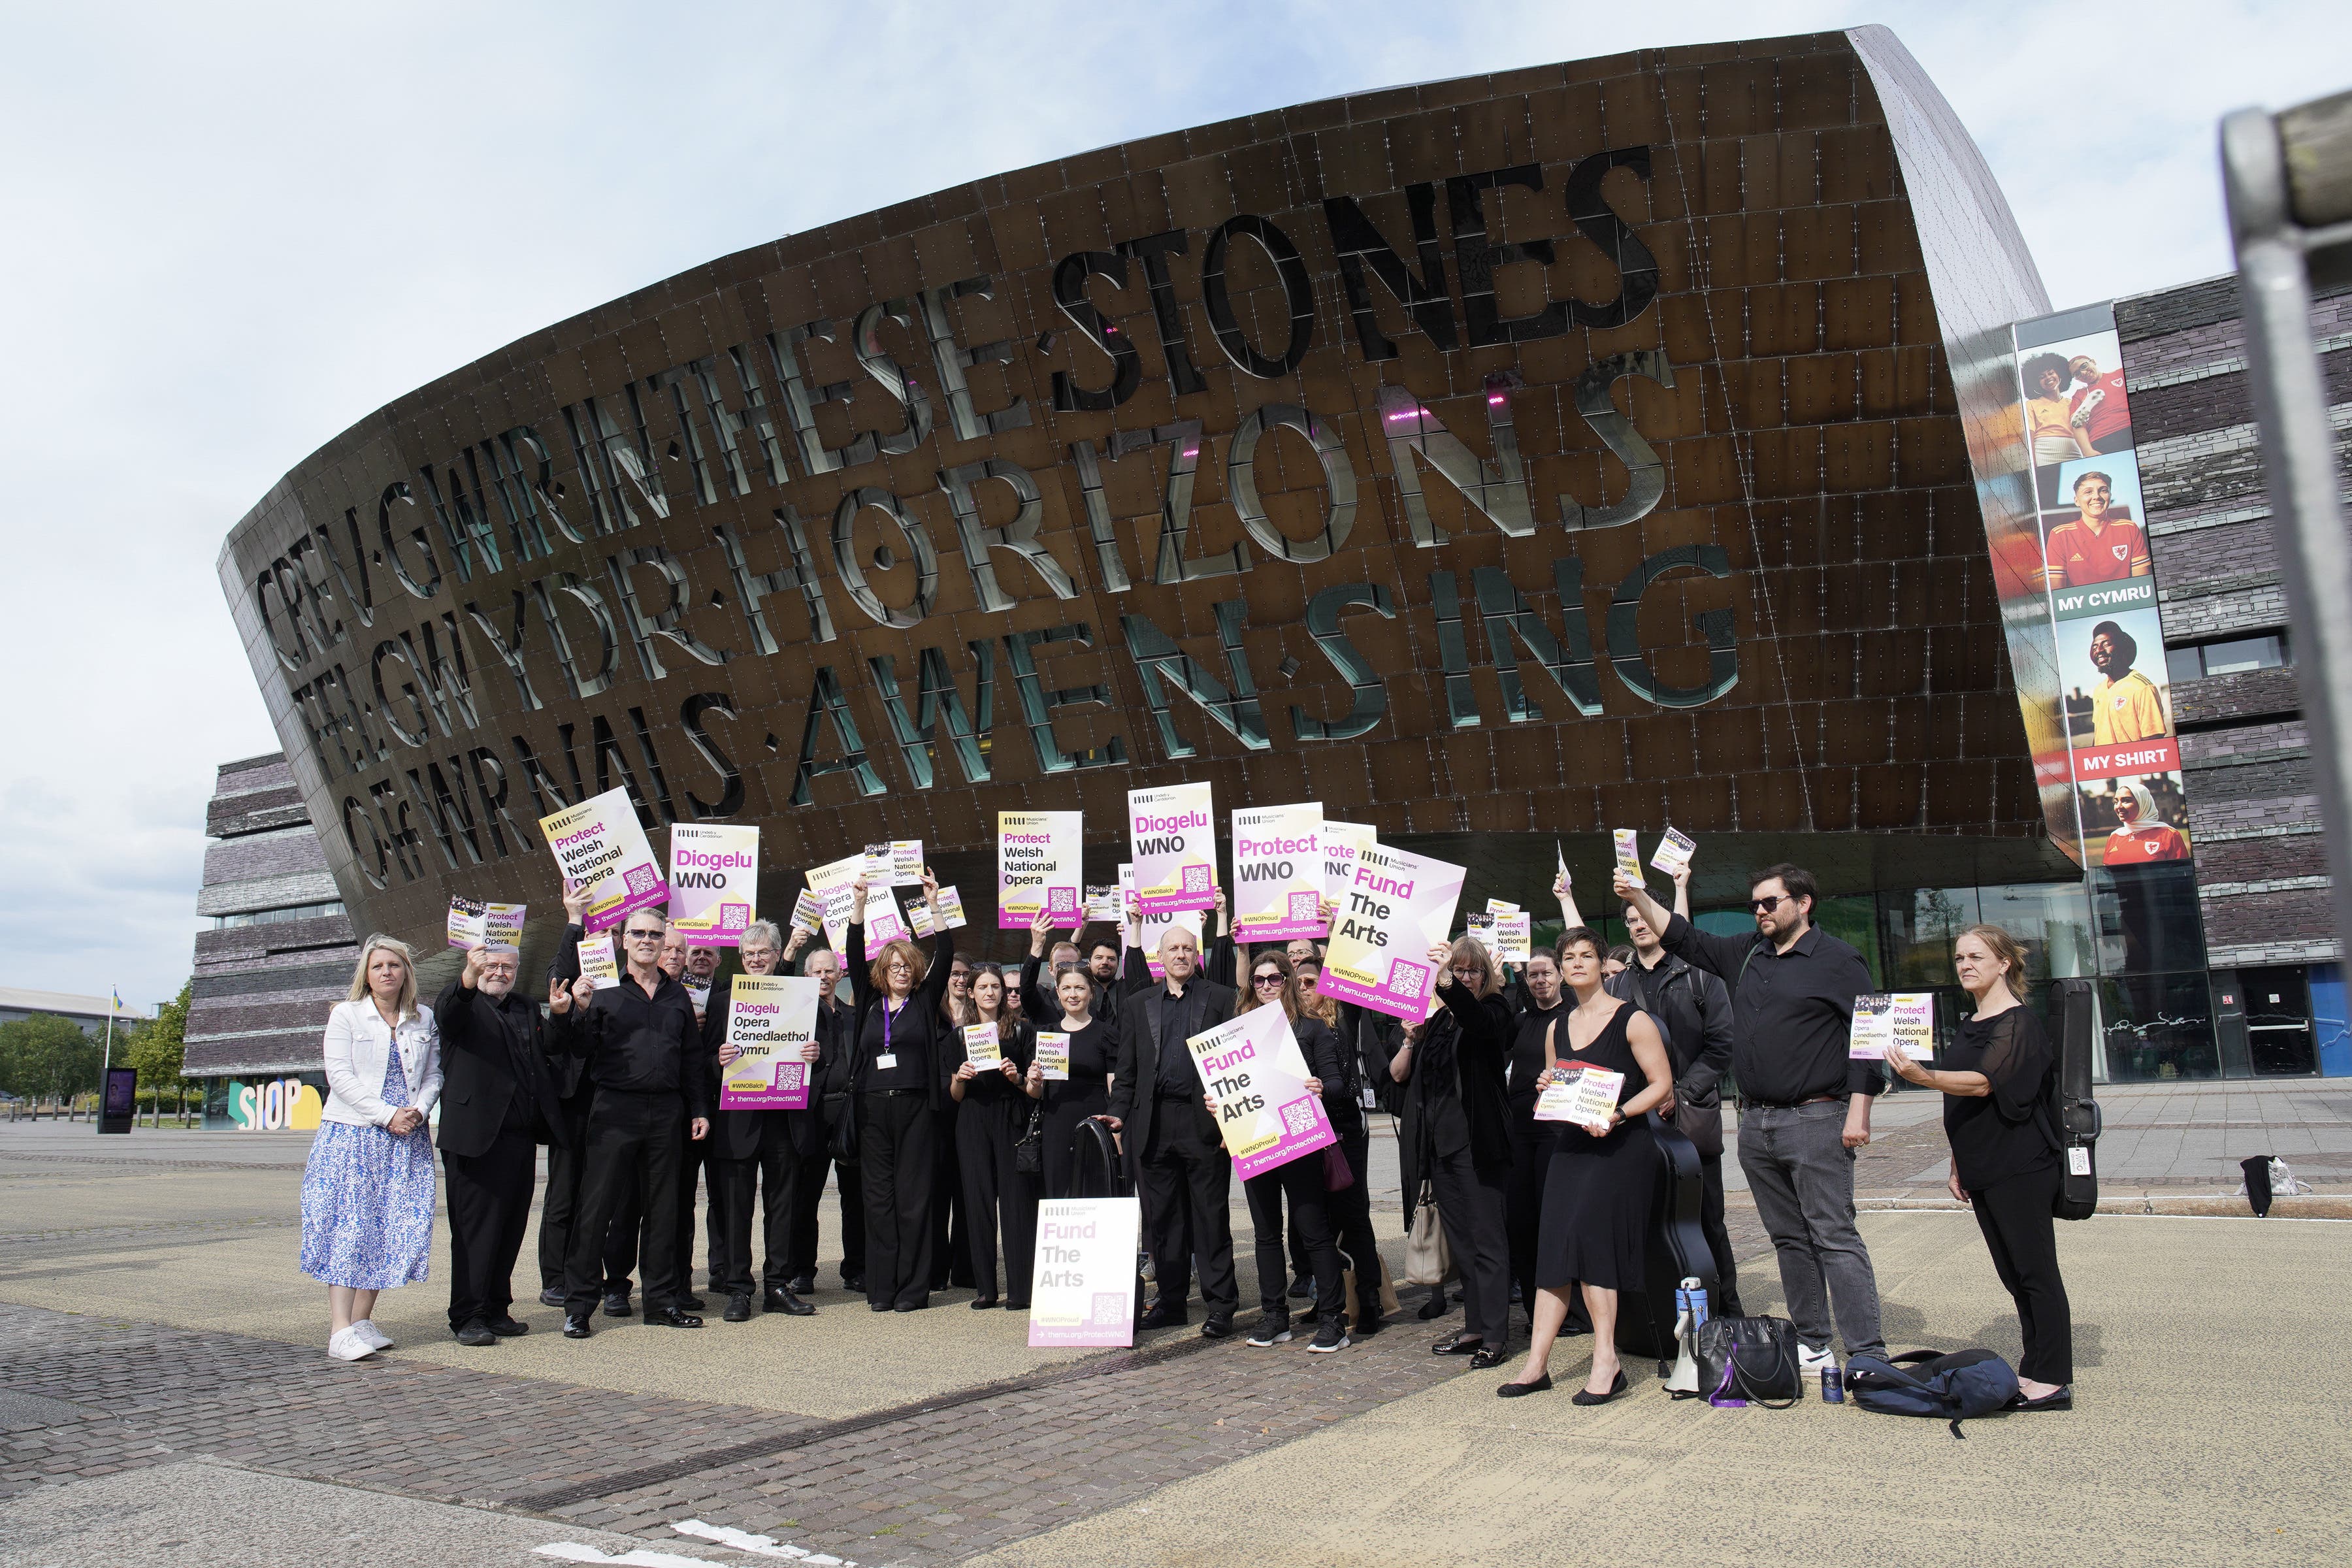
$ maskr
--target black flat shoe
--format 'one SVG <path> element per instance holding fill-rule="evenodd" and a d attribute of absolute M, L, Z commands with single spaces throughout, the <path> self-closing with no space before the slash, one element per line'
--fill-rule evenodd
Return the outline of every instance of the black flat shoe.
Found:
<path fill-rule="evenodd" d="M 501 1338 L 520 1337 L 529 1332 L 530 1325 L 509 1315 L 496 1320 L 487 1320 L 487 1325 L 493 1334 Z"/>
<path fill-rule="evenodd" d="M 869 1301 L 869 1310 L 878 1313 L 885 1313 L 893 1310 L 889 1303 Z"/>
<path fill-rule="evenodd" d="M 789 1281 L 788 1289 L 796 1294 L 804 1295 L 814 1293 L 815 1280 L 813 1274 L 803 1273 Z"/>
<path fill-rule="evenodd" d="M 1580 1389 L 1572 1395 L 1571 1402 L 1576 1405 L 1588 1406 L 1604 1405 L 1625 1391 L 1627 1387 L 1627 1380 L 1622 1367 L 1616 1374 L 1610 1389 L 1605 1394 L 1595 1394 Z"/>
<path fill-rule="evenodd" d="M 1547 1373 L 1532 1382 L 1507 1382 L 1499 1385 L 1496 1391 L 1498 1397 L 1514 1398 L 1550 1391 L 1554 1385 L 1550 1375 Z"/>
<path fill-rule="evenodd" d="M 1350 1335 L 1359 1340 L 1370 1337 L 1381 1331 L 1384 1325 L 1380 1318 L 1368 1316 L 1358 1321 L 1350 1326 Z"/>
<path fill-rule="evenodd" d="M 1507 1350 L 1502 1347 L 1482 1347 L 1471 1355 L 1468 1364 L 1471 1370 L 1486 1370 L 1503 1364 L 1509 1355 Z"/>
<path fill-rule="evenodd" d="M 1138 1320 L 1137 1326 L 1139 1330 L 1152 1330 L 1171 1326 L 1182 1326 L 1188 1322 L 1188 1313 L 1183 1307 L 1170 1308 L 1155 1301 Z"/>
<path fill-rule="evenodd" d="M 1213 1340 L 1230 1338 L 1234 1332 L 1234 1313 L 1230 1311 L 1212 1311 L 1204 1321 L 1201 1331 L 1202 1337 Z"/>
<path fill-rule="evenodd" d="M 458 1343 L 470 1347 L 486 1347 L 498 1343 L 498 1338 L 481 1319 L 472 1319 L 456 1331 L 454 1336 Z"/>
<path fill-rule="evenodd" d="M 786 1288 L 770 1287 L 763 1300 L 765 1311 L 794 1316 L 808 1316 L 815 1314 L 816 1309 Z"/>
<path fill-rule="evenodd" d="M 751 1299 L 748 1293 L 731 1295 L 722 1315 L 724 1321 L 730 1322 L 743 1322 L 748 1321 L 751 1314 Z"/>
<path fill-rule="evenodd" d="M 995 1295 L 976 1296 L 968 1305 L 969 1309 L 973 1310 L 992 1310 L 998 1307 L 999 1300 Z"/>
<path fill-rule="evenodd" d="M 678 1329 L 698 1329 L 704 1326 L 702 1318 L 677 1307 L 648 1310 L 644 1317 L 647 1326 L 659 1326 Z"/>
<path fill-rule="evenodd" d="M 2052 1394 L 2037 1399 L 2029 1399 L 2021 1392 L 2003 1408 L 2014 1411 L 2062 1411 L 2073 1409 L 2072 1385 L 2065 1385 Z"/>
<path fill-rule="evenodd" d="M 927 1309 L 929 1303 L 927 1300 L 922 1301 L 910 1301 L 895 1303 L 891 1310 L 901 1313 L 910 1313 Z"/>
<path fill-rule="evenodd" d="M 1313 1283 L 1305 1274 L 1298 1274 L 1294 1276 L 1288 1286 L 1286 1294 L 1289 1299 L 1307 1299 L 1313 1295 Z"/>
<path fill-rule="evenodd" d="M 550 1287 L 540 1293 L 538 1300 L 541 1305 L 554 1308 L 562 1308 L 567 1300 L 567 1293 L 562 1287 Z"/>
<path fill-rule="evenodd" d="M 625 1292 L 608 1293 L 603 1300 L 603 1310 L 606 1316 L 624 1317 L 633 1315 L 635 1310 L 630 1296 Z"/>
<path fill-rule="evenodd" d="M 565 1338 L 582 1340 L 591 1337 L 593 1331 L 590 1316 L 584 1313 L 567 1315 L 562 1331 Z"/>
<path fill-rule="evenodd" d="M 843 1288 L 845 1291 L 855 1294 L 863 1293 L 865 1281 L 862 1273 L 854 1275 L 845 1274 L 843 1279 Z"/>
<path fill-rule="evenodd" d="M 699 1296 L 690 1292 L 677 1299 L 677 1307 L 689 1312 L 700 1312 L 706 1308 L 707 1302 Z"/>
<path fill-rule="evenodd" d="M 1484 1349 L 1483 1338 L 1458 1331 L 1446 1339 L 1432 1345 L 1432 1353 L 1438 1355 L 1474 1355 Z"/>
<path fill-rule="evenodd" d="M 1450 1309 L 1444 1294 L 1441 1290 L 1433 1294 L 1418 1311 L 1418 1317 L 1423 1321 L 1433 1321 L 1445 1315 Z"/>

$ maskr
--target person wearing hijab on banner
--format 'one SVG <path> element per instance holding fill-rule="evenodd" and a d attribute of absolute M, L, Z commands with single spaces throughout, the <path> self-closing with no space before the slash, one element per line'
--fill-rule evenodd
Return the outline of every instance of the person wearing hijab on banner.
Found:
<path fill-rule="evenodd" d="M 1427 960 L 1442 977 L 1435 987 L 1442 1007 L 1415 1038 L 1410 1033 L 1390 1063 L 1392 1078 L 1408 1088 L 1399 1141 L 1408 1194 L 1416 1193 L 1423 1179 L 1431 1182 L 1452 1259 L 1462 1279 L 1465 1327 L 1433 1347 L 1434 1353 L 1468 1355 L 1476 1369 L 1501 1364 L 1508 1343 L 1509 1272 L 1507 1214 L 1511 1153 L 1506 1068 L 1514 1026 L 1495 964 L 1482 943 L 1467 936 L 1429 948 Z"/>
<path fill-rule="evenodd" d="M 2076 476 L 2071 496 L 2080 516 L 2053 527 L 2045 542 L 2044 585 L 2051 588 L 2083 587 L 2153 574 L 2148 545 L 2141 526 L 2112 500 L 2112 478 L 2103 471 L 2090 470 Z"/>
<path fill-rule="evenodd" d="M 2015 994 L 2024 972 L 2024 952 L 2013 937 L 1999 925 L 1979 924 L 1962 932 L 1953 950 L 1958 978 L 1975 1004 L 1938 1067 L 1930 1069 L 1890 1044 L 1888 1065 L 1908 1081 L 1943 1092 L 1943 1123 L 1951 1152 L 1948 1190 L 1973 1211 L 1999 1277 L 2016 1306 L 2024 1344 L 2013 1408 L 2036 1411 L 2072 1409 L 2071 1308 L 2058 1264 L 2053 1208 L 2064 1173 L 2056 1131 L 2054 1058 L 2039 1018 Z"/>
<path fill-rule="evenodd" d="M 934 952 L 929 962 L 911 940 L 893 940 L 868 959 L 864 916 L 870 889 L 863 878 L 856 885 L 846 957 L 856 1001 L 852 1039 L 856 1042 L 849 1079 L 866 1206 L 866 1297 L 870 1310 L 910 1312 L 927 1308 L 935 1276 L 933 1203 L 941 1149 L 940 1107 L 949 1101 L 943 1085 L 962 1047 L 946 1012 L 956 956 L 952 931 L 938 912 L 936 876 L 926 867 L 923 876 L 924 898 L 933 915 Z"/>
<path fill-rule="evenodd" d="M 572 1136 L 544 1056 L 539 1003 L 515 990 L 519 956 L 513 948 L 468 949 L 460 975 L 445 988 L 433 1008 L 443 1048 L 445 1088 L 438 1141 L 447 1178 L 451 1253 L 450 1329 L 459 1343 L 479 1348 L 527 1331 L 527 1325 L 511 1316 L 511 1276 L 530 1215 L 540 1145 L 559 1146 Z"/>
<path fill-rule="evenodd" d="M 1056 1020 L 1048 1031 L 1068 1036 L 1068 1079 L 1048 1080 L 1033 1055 L 1023 1083 L 1028 1096 L 1044 1103 L 1042 1171 L 1044 1196 L 1052 1199 L 1071 1198 L 1073 1169 L 1079 1122 L 1108 1112 L 1110 1075 L 1118 1056 L 1114 1027 L 1108 1018 L 1095 1016 L 1093 1010 L 1098 1002 L 1107 1002 L 1085 969 L 1063 970 L 1055 982 Z"/>
<path fill-rule="evenodd" d="M 816 1310 L 794 1293 L 793 1273 L 796 1186 L 807 1167 L 824 1150 L 823 1115 L 814 1081 L 823 1045 L 815 1037 L 800 1048 L 813 1103 L 806 1109 L 726 1109 L 720 1101 L 725 1071 L 742 1053 L 728 1037 L 734 976 L 715 983 L 703 1019 L 703 1040 L 712 1064 L 712 1121 L 709 1160 L 713 1242 L 710 1263 L 715 1290 L 726 1295 L 725 1321 L 748 1321 L 757 1291 L 765 1311 L 794 1316 L 813 1315 Z M 740 931 L 739 955 L 743 973 L 761 977 L 780 972 L 782 933 L 774 922 L 758 920 Z M 751 1273 L 752 1215 L 755 1186 L 762 1206 L 763 1292 Z M 824 1168 L 818 1163 L 815 1179 L 822 1184 Z"/>
<path fill-rule="evenodd" d="M 648 1325 L 699 1330 L 703 1321 L 686 1309 L 685 1247 L 677 1231 L 680 1145 L 708 1137 L 711 1073 L 702 1037 L 682 984 L 659 966 L 667 921 L 659 910 L 639 909 L 628 916 L 622 931 L 626 964 L 619 983 L 598 990 L 586 979 L 551 987 L 548 1031 L 553 1048 L 586 1058 L 597 1089 L 586 1131 L 586 1158 L 581 1204 L 567 1260 L 566 1338 L 587 1339 L 606 1268 L 604 1246 L 607 1226 L 634 1190 L 643 1215 L 644 1320 Z"/>
<path fill-rule="evenodd" d="M 1599 940 L 1580 926 L 1565 932 L 1558 948 L 1564 983 L 1575 1003 L 1547 1026 L 1548 1076 L 1581 1068 L 1622 1074 L 1616 1107 L 1608 1126 L 1564 1123 L 1547 1173 L 1537 1275 L 1539 1288 L 1528 1354 L 1518 1377 L 1497 1387 L 1499 1396 L 1513 1397 L 1549 1390 L 1549 1357 L 1568 1309 L 1568 1289 L 1580 1286 L 1592 1329 L 1593 1358 L 1585 1387 L 1573 1397 L 1577 1405 L 1606 1404 L 1627 1387 L 1614 1339 L 1621 1291 L 1643 1289 L 1647 1233 L 1657 1181 L 1655 1151 L 1644 1114 L 1667 1101 L 1672 1092 L 1672 1068 L 1665 1047 L 1653 1021 L 1636 1004 L 1609 994 L 1602 985 Z"/>
<path fill-rule="evenodd" d="M 817 1037 L 821 1051 L 812 1081 L 813 1107 L 819 1112 L 815 1148 L 809 1153 L 794 1179 L 790 1288 L 802 1297 L 813 1293 L 821 1237 L 820 1210 L 829 1171 L 835 1184 L 843 1248 L 841 1269 L 844 1289 L 862 1294 L 865 1260 L 865 1208 L 859 1168 L 856 1162 L 835 1162 L 831 1155 L 833 1131 L 845 1110 L 852 1012 L 836 995 L 844 973 L 838 953 L 822 947 L 799 959 L 799 973 L 819 984 Z M 795 926 L 785 948 L 784 967 L 788 967 L 813 933 Z"/>
<path fill-rule="evenodd" d="M 2114 621 L 2101 621 L 2094 629 L 2088 647 L 2089 660 L 2101 674 L 2091 693 L 2095 746 L 2124 745 L 2145 740 L 2167 738 L 2172 731 L 2160 693 L 2149 678 L 2134 668 L 2137 652 L 2137 642 Z"/>
<path fill-rule="evenodd" d="M 2087 435 L 2073 422 L 2074 409 L 2067 395 L 2074 375 L 2064 357 L 2046 352 L 2027 360 L 2022 367 L 2029 435 L 2035 466 L 2049 466 L 2095 454 Z"/>
<path fill-rule="evenodd" d="M 2120 781 L 2110 804 L 2119 824 L 2105 838 L 2102 864 L 2110 867 L 2188 859 L 2191 851 L 2186 835 L 2160 819 L 2151 790 L 2141 781 L 2135 780 Z"/>
<path fill-rule="evenodd" d="M 1296 1158 L 1244 1180 L 1244 1187 L 1253 1222 L 1262 1317 L 1247 1342 L 1260 1349 L 1289 1342 L 1292 1335 L 1285 1283 L 1284 1210 L 1286 1199 L 1291 1226 L 1302 1239 L 1312 1279 L 1318 1331 L 1309 1350 L 1327 1353 L 1348 1347 L 1344 1288 L 1329 1216 L 1326 1158 L 1318 1152 Z M 1342 1117 L 1358 1110 L 1346 1100 L 1344 1051 L 1338 1036 L 1319 1019 L 1299 1014 L 1289 961 L 1270 948 L 1249 965 L 1251 994 L 1240 1003 L 1236 1016 L 1266 1006 L 1279 1006 L 1290 1026 L 1307 1068 L 1306 1090 L 1321 1100 L 1337 1130 Z M 1204 1093 L 1203 1103 L 1215 1115 L 1214 1100 Z"/>
<path fill-rule="evenodd" d="M 1159 1299 L 1137 1321 L 1143 1330 L 1185 1323 L 1194 1258 L 1199 1259 L 1206 1338 L 1227 1338 L 1238 1306 L 1229 1209 L 1233 1162 L 1202 1100 L 1204 1088 L 1186 1040 L 1232 1017 L 1235 993 L 1198 973 L 1198 942 L 1184 925 L 1171 923 L 1159 936 L 1162 979 L 1127 998 L 1119 1016 L 1118 1058 L 1107 1121 L 1121 1136 L 1122 1149 L 1139 1197 L 1145 1239 L 1153 1262 Z"/>
<path fill-rule="evenodd" d="M 976 1283 L 971 1310 L 999 1306 L 998 1244 L 1001 1231 L 1004 1268 L 1004 1305 L 1013 1310 L 1027 1310 L 1032 1281 L 1039 1175 L 1018 1171 L 1014 1147 L 1025 1131 L 1032 1104 L 1023 1081 L 1034 1057 L 1034 1030 L 1027 1022 L 1005 1016 L 1008 987 L 1001 966 L 984 962 L 975 964 L 970 989 L 975 1026 L 997 1026 L 1000 1059 L 991 1067 L 972 1063 L 960 1037 L 947 1063 L 949 1096 L 959 1103 L 956 1155 L 963 1194 L 970 1267 Z"/>
<path fill-rule="evenodd" d="M 358 1361 L 393 1344 L 371 1320 L 378 1292 L 426 1279 L 436 1205 L 436 1184 L 427 1120 L 443 1087 L 436 1016 L 417 1002 L 414 963 L 407 944 L 377 933 L 365 940 L 346 1000 L 331 1011 L 322 1044 L 329 1094 L 305 1167 L 300 1194 L 302 1270 L 328 1286 L 331 1327 L 327 1353 L 340 1361 Z"/>

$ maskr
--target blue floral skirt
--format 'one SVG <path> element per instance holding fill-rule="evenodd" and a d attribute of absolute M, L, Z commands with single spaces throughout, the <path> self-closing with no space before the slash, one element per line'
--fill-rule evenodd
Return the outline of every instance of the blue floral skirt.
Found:
<path fill-rule="evenodd" d="M 322 1122 L 310 1152 L 301 1190 L 302 1242 L 299 1265 L 305 1273 L 331 1285 L 362 1289 L 389 1289 L 426 1279 L 436 1205 L 436 1176 L 429 1128 L 397 1137 L 380 1126 Z"/>

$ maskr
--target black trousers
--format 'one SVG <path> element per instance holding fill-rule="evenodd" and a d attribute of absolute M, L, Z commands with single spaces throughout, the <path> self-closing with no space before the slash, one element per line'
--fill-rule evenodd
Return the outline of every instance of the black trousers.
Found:
<path fill-rule="evenodd" d="M 1303 1247 L 1315 1285 L 1315 1310 L 1318 1321 L 1328 1324 L 1345 1319 L 1345 1296 L 1338 1251 L 1334 1244 L 1326 1191 L 1323 1157 L 1319 1152 L 1297 1158 L 1244 1181 L 1244 1187 L 1255 1232 L 1255 1248 L 1262 1310 L 1269 1318 L 1288 1321 L 1283 1208 L 1287 1200 L 1292 1235 Z"/>
<path fill-rule="evenodd" d="M 632 1094 L 599 1092 L 587 1126 L 581 1194 L 566 1262 L 566 1314 L 585 1315 L 597 1306 L 606 1280 L 605 1240 L 614 1218 L 633 1189 L 644 1195 L 644 1298 L 649 1309 L 673 1308 L 684 1291 L 684 1279 L 675 1271 L 679 1254 L 675 1235 L 677 1175 L 685 1118 L 683 1102 L 676 1093 Z"/>
<path fill-rule="evenodd" d="M 1001 1229 L 1004 1269 L 1003 1298 L 1012 1307 L 1025 1307 L 1030 1301 L 1040 1178 L 1016 1170 L 1013 1144 L 1025 1128 L 1031 1100 L 1016 1090 L 1014 1095 L 982 1100 L 968 1099 L 958 1108 L 957 1160 L 964 1207 L 969 1265 L 979 1297 L 1000 1295 L 997 1255 Z"/>
<path fill-rule="evenodd" d="M 1430 1165 L 1435 1197 L 1453 1262 L 1461 1278 L 1466 1333 L 1478 1336 L 1486 1345 L 1501 1348 L 1509 1343 L 1508 1297 L 1510 1273 L 1507 1221 L 1508 1171 L 1477 1168 L 1466 1149 L 1452 1154 L 1435 1156 Z"/>
<path fill-rule="evenodd" d="M 2020 1376 L 2036 1382 L 2064 1385 L 2073 1379 L 2071 1309 L 2058 1267 L 2052 1205 L 2063 1179 L 2063 1168 L 2054 1161 L 2040 1169 L 2021 1173 L 1970 1192 L 1971 1205 L 1999 1277 L 2015 1302 L 2022 1334 L 2023 1352 L 2018 1370 Z"/>
<path fill-rule="evenodd" d="M 924 1091 L 866 1091 L 862 1097 L 859 1150 L 867 1223 L 866 1296 L 870 1305 L 885 1308 L 926 1306 L 933 1277 L 933 1198 L 939 1158 L 937 1120 Z"/>
<path fill-rule="evenodd" d="M 1701 1157 L 1703 1189 L 1700 1226 L 1715 1261 L 1717 1276 L 1717 1300 L 1710 1304 L 1710 1315 L 1737 1316 L 1745 1315 L 1737 1289 L 1736 1271 L 1727 1224 L 1722 1156 Z"/>
<path fill-rule="evenodd" d="M 634 1185 L 608 1225 L 604 1251 L 605 1293 L 626 1295 L 639 1264 L 646 1227 L 642 1194 Z M 708 1162 L 709 1140 L 694 1140 L 681 1130 L 676 1226 L 678 1253 L 675 1265 L 682 1291 L 692 1292 L 692 1258 L 698 1178 Z M 718 1224 L 715 1208 L 707 1225 L 706 1258 L 715 1258 L 718 1247 Z M 712 1289 L 719 1289 L 714 1267 Z"/>
<path fill-rule="evenodd" d="M 1340 1143 L 1353 1177 L 1352 1186 L 1325 1198 L 1344 1268 L 1356 1271 L 1360 1296 L 1366 1318 L 1377 1319 L 1381 1315 L 1379 1285 L 1383 1268 L 1371 1214 L 1369 1184 L 1369 1137 L 1365 1131 L 1342 1134 Z"/>
<path fill-rule="evenodd" d="M 1149 1142 L 1137 1164 L 1137 1183 L 1147 1248 L 1152 1256 L 1159 1300 L 1173 1311 L 1187 1302 L 1197 1252 L 1203 1301 L 1212 1313 L 1232 1314 L 1238 1307 L 1238 1289 L 1234 1267 L 1229 1208 L 1232 1161 L 1197 1100 L 1162 1099 L 1156 1103 Z"/>
<path fill-rule="evenodd" d="M 823 1133 L 819 1133 L 820 1152 L 801 1163 L 794 1177 L 791 1249 L 787 1257 L 792 1278 L 814 1277 L 821 1241 L 820 1210 L 829 1171 L 836 1185 L 843 1250 L 842 1275 L 845 1280 L 862 1277 L 865 1271 L 866 1224 L 862 1182 L 858 1166 L 853 1163 L 835 1163 L 823 1151 Z"/>
<path fill-rule="evenodd" d="M 559 1289 L 564 1287 L 566 1255 L 573 1226 L 584 1163 L 579 1150 L 551 1144 L 548 1149 L 548 1182 L 542 1202 L 537 1247 L 541 1289 Z M 584 1142 L 584 1124 L 575 1122 L 576 1136 Z"/>
<path fill-rule="evenodd" d="M 780 1119 L 792 1112 L 764 1112 L 758 1152 L 747 1158 L 711 1158 L 708 1163 L 714 1234 L 709 1260 L 713 1289 L 730 1296 L 757 1294 L 763 1288 L 787 1286 L 792 1278 L 793 1232 L 797 1188 L 805 1163 L 793 1152 L 789 1131 Z M 754 1276 L 751 1260 L 755 1188 L 761 1211 L 762 1276 Z M 816 1179 L 824 1178 L 820 1163 Z"/>
<path fill-rule="evenodd" d="M 488 1151 L 469 1157 L 443 1150 L 451 1242 L 449 1323 L 454 1331 L 476 1317 L 493 1321 L 510 1316 L 512 1274 L 528 1223 L 536 1179 L 537 1144 L 528 1130 L 502 1129 Z"/>
<path fill-rule="evenodd" d="M 934 1111 L 934 1141 L 939 1152 L 932 1168 L 933 1183 L 930 1213 L 932 1289 L 973 1286 L 969 1258 L 969 1221 L 959 1172 L 957 1127 L 961 1110 L 961 1103 L 945 1097 Z"/>

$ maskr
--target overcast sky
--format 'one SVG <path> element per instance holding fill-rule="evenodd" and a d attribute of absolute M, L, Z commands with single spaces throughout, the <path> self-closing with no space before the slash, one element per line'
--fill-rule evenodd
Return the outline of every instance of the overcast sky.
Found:
<path fill-rule="evenodd" d="M 1353 90 L 1632 49 L 1885 23 L 1922 62 L 1986 152 L 2060 308 L 2184 281 L 2229 268 L 2212 152 L 2216 117 L 2250 102 L 2279 107 L 2352 85 L 2352 10 L 2339 4 L 1916 5 L 1204 4 L 745 6 L 474 4 L 15 7 L 0 71 L 0 204 L 9 238 L 0 255 L 0 451 L 9 571 L 0 621 L 0 984 L 124 995 L 142 1005 L 174 993 L 188 973 L 205 805 L 217 763 L 278 748 L 214 576 L 223 534 L 295 462 L 373 409 L 534 329 L 726 252 L 961 182 L 1109 142 Z"/>

